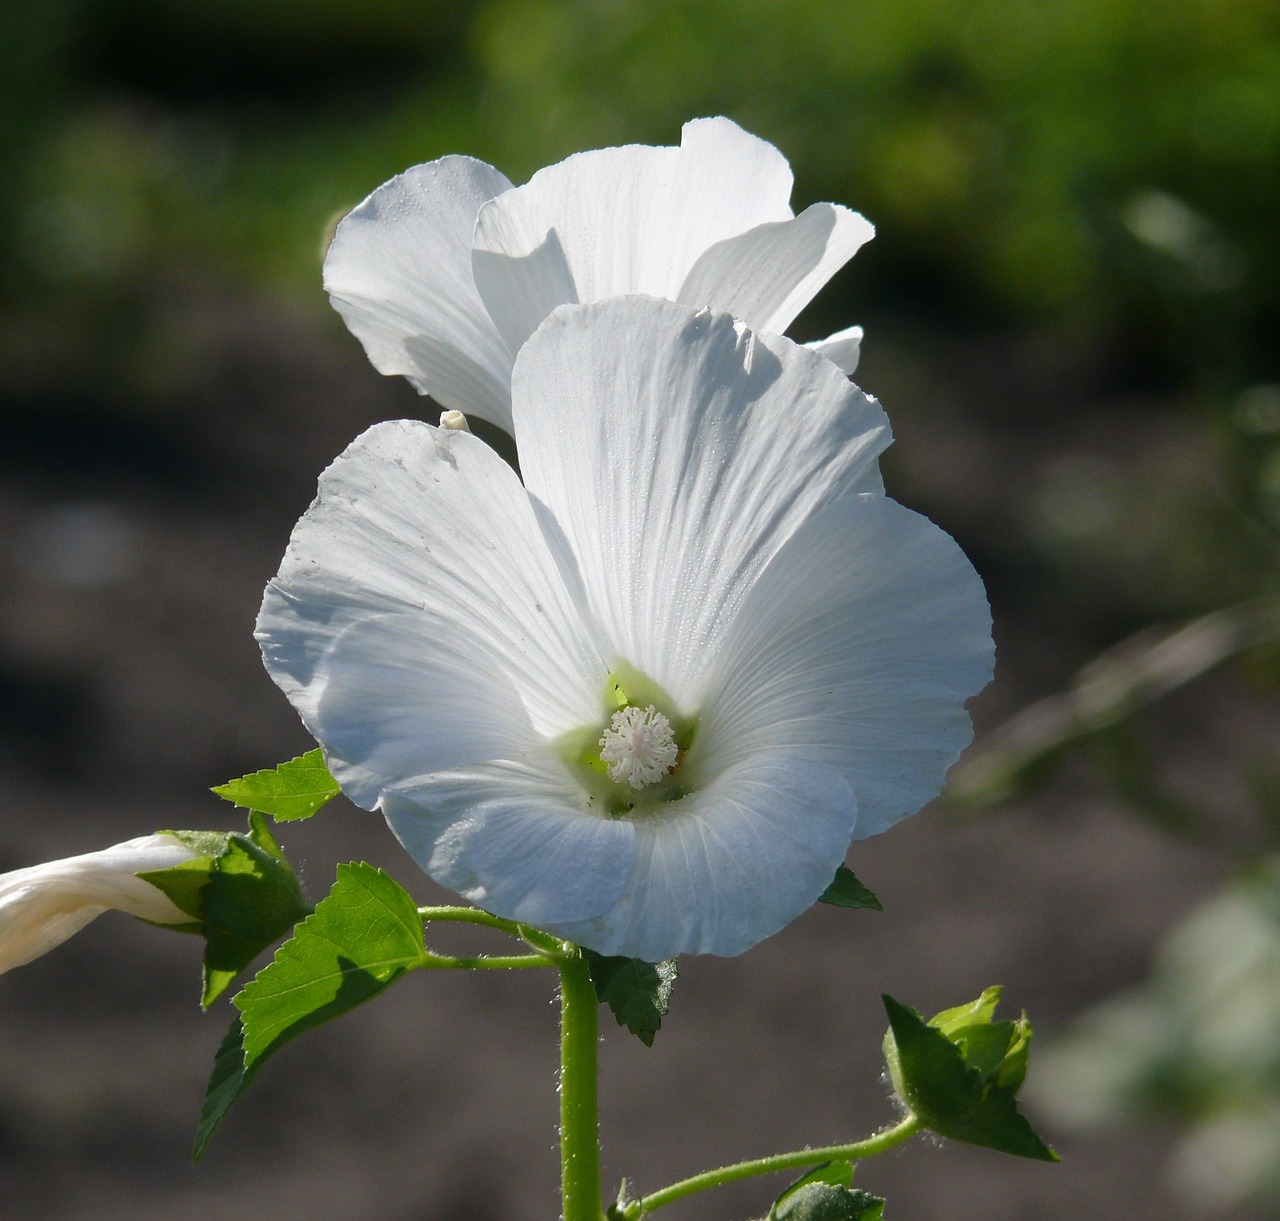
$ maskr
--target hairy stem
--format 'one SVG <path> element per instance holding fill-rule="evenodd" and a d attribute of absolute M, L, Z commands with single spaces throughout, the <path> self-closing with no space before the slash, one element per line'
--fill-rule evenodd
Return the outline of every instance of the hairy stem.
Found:
<path fill-rule="evenodd" d="M 477 908 L 453 905 L 448 906 L 426 906 L 418 908 L 418 915 L 426 922 L 449 922 L 474 924 L 497 929 L 517 937 L 521 936 L 521 926 L 515 922 L 496 916 Z"/>
<path fill-rule="evenodd" d="M 602 1221 L 597 1092 L 598 1001 L 586 961 L 575 948 L 573 955 L 556 962 L 561 976 L 561 1049 L 560 1094 L 562 1189 L 562 1221 Z"/>
<path fill-rule="evenodd" d="M 630 1219 L 642 1217 L 688 1196 L 741 1179 L 775 1172 L 816 1166 L 825 1162 L 854 1162 L 886 1151 L 906 1141 L 922 1130 L 922 1124 L 913 1114 L 896 1124 L 858 1143 L 807 1149 L 755 1159 L 708 1171 L 676 1183 L 634 1202 L 625 1209 L 624 1216 Z"/>
<path fill-rule="evenodd" d="M 479 969 L 502 970 L 548 967 L 556 964 L 541 954 L 510 956 L 487 955 L 475 956 L 458 956 L 442 955 L 429 951 L 423 965 L 426 969 Z"/>

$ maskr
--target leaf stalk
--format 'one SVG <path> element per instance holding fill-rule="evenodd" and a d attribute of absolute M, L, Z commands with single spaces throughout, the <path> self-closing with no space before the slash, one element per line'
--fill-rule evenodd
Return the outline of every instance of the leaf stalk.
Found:
<path fill-rule="evenodd" d="M 741 1179 L 782 1171 L 815 1166 L 825 1162 L 855 1162 L 887 1151 L 905 1142 L 924 1129 L 917 1116 L 910 1114 L 898 1123 L 861 1141 L 848 1144 L 806 1149 L 754 1159 L 704 1172 L 671 1185 L 622 1207 L 621 1216 L 627 1221 L 633 1221 L 688 1196 Z"/>

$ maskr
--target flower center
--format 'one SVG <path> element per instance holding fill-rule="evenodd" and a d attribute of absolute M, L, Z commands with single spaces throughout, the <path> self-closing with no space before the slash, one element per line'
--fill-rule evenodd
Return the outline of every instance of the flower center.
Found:
<path fill-rule="evenodd" d="M 692 779 L 684 763 L 697 734 L 698 717 L 683 715 L 661 687 L 623 660 L 613 663 L 602 693 L 601 720 L 564 733 L 553 745 L 569 771 L 582 787 L 585 810 L 606 818 L 645 817 L 686 796 Z"/>
<path fill-rule="evenodd" d="M 643 709 L 632 705 L 615 712 L 599 741 L 601 760 L 606 764 L 609 777 L 616 783 L 626 783 L 637 790 L 666 778 L 677 761 L 679 752 L 669 720 L 651 704 Z"/>

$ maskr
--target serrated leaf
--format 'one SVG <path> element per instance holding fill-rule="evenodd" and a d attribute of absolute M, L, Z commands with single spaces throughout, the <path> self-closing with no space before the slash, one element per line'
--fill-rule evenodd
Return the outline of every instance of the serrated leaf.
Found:
<path fill-rule="evenodd" d="M 1056 1162 L 1060 1159 L 1036 1134 L 1026 1119 L 1017 1109 L 1015 1095 L 1012 1091 L 994 1087 L 988 1091 L 981 1105 L 967 1113 L 953 1118 L 945 1126 L 932 1129 L 942 1136 L 1030 1159 Z"/>
<path fill-rule="evenodd" d="M 674 959 L 655 964 L 620 956 L 607 956 L 583 949 L 598 1000 L 608 1005 L 619 1025 L 624 1026 L 647 1046 L 652 1046 L 662 1018 L 667 1014 L 671 992 L 679 972 Z"/>
<path fill-rule="evenodd" d="M 884 1199 L 853 1188 L 822 1182 L 813 1182 L 783 1194 L 769 1214 L 766 1221 L 882 1221 L 885 1203 Z"/>
<path fill-rule="evenodd" d="M 1017 1109 L 1014 1090 L 988 1080 L 979 1067 L 966 1063 L 962 1049 L 937 1028 L 924 1022 L 918 1013 L 887 996 L 882 997 L 891 1026 L 884 1045 L 891 1078 L 901 1099 L 925 1126 L 942 1136 L 1038 1160 L 1058 1161 L 1057 1156 L 1043 1143 Z M 1007 1050 L 1012 1042 L 1019 1050 L 1021 1062 L 1025 1067 L 1024 1041 L 1017 1023 L 1001 1023 L 985 1027 L 991 1031 L 1007 1025 L 1016 1030 L 1001 1032 Z M 975 1048 L 984 1056 L 991 1050 L 985 1043 Z"/>
<path fill-rule="evenodd" d="M 262 770 L 214 787 L 212 791 L 224 799 L 244 808 L 266 814 L 278 821 L 294 821 L 310 817 L 341 791 L 327 769 L 321 749 L 315 749 L 276 767 Z"/>
<path fill-rule="evenodd" d="M 292 868 L 268 830 L 262 815 L 250 813 L 250 833 L 184 833 L 191 837 L 183 841 L 217 854 L 200 857 L 166 870 L 144 872 L 138 875 L 162 890 L 197 923 L 191 929 L 206 937 L 202 1002 L 206 1009 L 260 953 L 312 910 L 303 896 Z"/>
<path fill-rule="evenodd" d="M 852 871 L 842 865 L 838 869 L 832 882 L 819 898 L 819 902 L 847 908 L 883 911 L 881 903 L 872 891 L 859 881 Z"/>
<path fill-rule="evenodd" d="M 422 926 L 415 901 L 384 872 L 364 863 L 340 864 L 334 888 L 277 952 L 273 961 L 233 999 L 244 1020 L 246 1065 L 252 1065 L 292 1038 L 370 999 L 408 970 L 426 963 Z"/>
<path fill-rule="evenodd" d="M 414 900 L 382 871 L 364 863 L 340 864 L 334 887 L 276 954 L 272 962 L 232 1000 L 242 1015 L 218 1051 L 195 1146 L 199 1157 L 217 1125 L 269 1057 L 291 1039 L 375 997 L 408 970 L 428 964 L 421 923 Z"/>
<path fill-rule="evenodd" d="M 253 1074 L 245 1069 L 243 1049 L 243 1024 L 238 1016 L 224 1037 L 216 1053 L 213 1071 L 205 1095 L 193 1151 L 193 1161 L 200 1161 L 209 1140 L 225 1113 L 246 1087 Z"/>

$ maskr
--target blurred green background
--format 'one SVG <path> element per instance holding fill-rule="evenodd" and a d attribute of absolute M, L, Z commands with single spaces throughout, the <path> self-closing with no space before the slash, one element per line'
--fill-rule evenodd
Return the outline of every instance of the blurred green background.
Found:
<path fill-rule="evenodd" d="M 799 203 L 828 198 L 852 204 L 876 222 L 880 236 L 799 326 L 804 334 L 855 316 L 869 326 L 867 384 L 899 341 L 963 362 L 998 384 L 963 408 L 990 417 L 1015 410 L 1028 429 L 1124 395 L 1136 409 L 1183 416 L 1218 460 L 1229 497 L 1180 496 L 1193 472 L 1152 472 L 1146 487 L 1115 472 L 1057 469 L 1035 514 L 1002 562 L 1047 563 L 1077 627 L 1108 637 L 1157 615 L 1186 614 L 1265 587 L 1275 570 L 1270 538 L 1280 512 L 1280 407 L 1271 385 L 1280 297 L 1280 44 L 1273 2 L 1186 0 L 1154 7 L 1126 1 L 853 4 L 845 0 L 434 3 L 391 0 L 242 4 L 230 0 L 61 2 L 7 8 L 0 147 L 4 306 L 3 389 L 11 398 L 110 392 L 152 410 L 182 400 L 199 374 L 169 301 L 194 281 L 296 310 L 323 311 L 315 273 L 328 224 L 381 181 L 409 164 L 461 149 L 499 165 L 514 182 L 576 149 L 629 141 L 673 143 L 684 118 L 723 112 L 782 147 L 795 165 Z"/>
<path fill-rule="evenodd" d="M 906 853 L 952 852 L 973 867 L 951 885 L 894 865 L 894 843 L 868 845 L 868 860 L 903 883 L 891 894 L 854 860 L 888 905 L 933 913 L 898 932 L 852 985 L 868 1003 L 911 955 L 923 1010 L 962 1000 L 928 988 L 943 977 L 977 994 L 952 960 L 986 938 L 1012 948 L 978 954 L 1057 1036 L 1039 1102 L 1052 1135 L 1083 1131 L 1072 1188 L 984 1162 L 961 1200 L 919 1195 L 905 1217 L 1077 1217 L 1093 1180 L 1098 1215 L 1280 1216 L 1280 899 L 1272 857 L 1280 845 L 1280 224 L 1280 8 L 1271 0 L 897 0 L 417 0 L 8 0 L 0 48 L 0 499 L 10 524 L 0 565 L 0 779 L 9 798 L 6 867 L 170 824 L 204 786 L 278 760 L 306 743 L 258 669 L 249 632 L 258 592 L 326 461 L 373 419 L 428 411 L 407 389 L 374 376 L 324 300 L 318 276 L 326 234 L 341 213 L 406 165 L 459 151 L 493 162 L 515 182 L 575 150 L 620 142 L 675 143 L 684 119 L 722 112 L 782 148 L 796 172 L 795 206 L 830 198 L 867 214 L 879 234 L 792 329 L 803 340 L 858 321 L 868 329 L 858 381 L 884 400 L 899 439 L 887 463 L 890 491 L 956 533 L 990 585 L 1001 654 L 998 682 L 975 709 L 983 736 L 937 817 L 906 835 Z M 0 1088 L 0 1162 L 8 1156 L 14 1216 L 100 1216 L 100 1193 L 67 1185 L 37 1201 L 41 1166 L 80 1158 L 139 1218 L 212 1191 L 206 1178 L 170 1182 L 144 1206 L 143 1170 L 119 1187 L 100 1125 L 28 1119 L 47 1089 L 39 1076 Z M 6 1023 L 42 1002 L 62 1015 L 68 992 L 57 965 L 39 965 L 28 997 L 3 1001 Z M 413 1216 L 483 1219 L 521 1213 L 471 1191 Z M 959 935 L 953 904 L 986 904 L 1003 890 L 988 932 Z M 326 1196 L 304 1216 L 360 1216 Z M 1161 1189 L 1124 1188 L 1126 1174 L 1159 1178 Z M 759 970 L 789 978 L 783 948 Z M 1205 1046 L 1249 1050 L 1206 1064 Z M 1152 943 L 1186 919 L 1165 950 Z"/>

